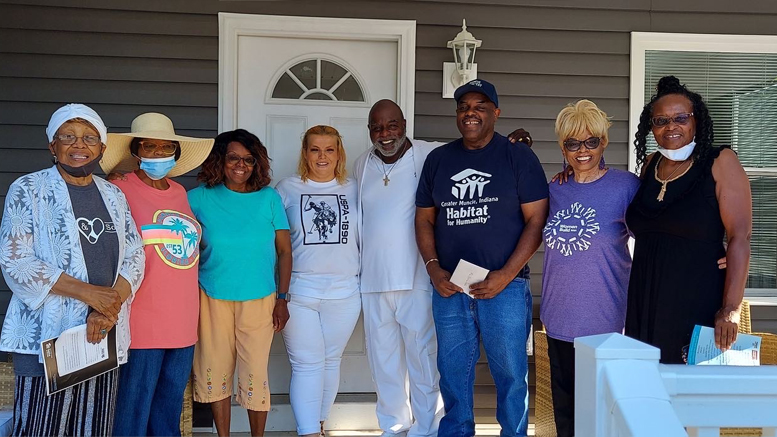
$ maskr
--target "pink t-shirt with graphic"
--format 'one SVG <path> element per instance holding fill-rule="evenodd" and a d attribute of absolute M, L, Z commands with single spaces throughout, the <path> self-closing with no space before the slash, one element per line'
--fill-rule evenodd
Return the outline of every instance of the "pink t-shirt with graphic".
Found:
<path fill-rule="evenodd" d="M 199 311 L 198 271 L 199 247 L 202 231 L 190 208 L 186 190 L 179 184 L 167 178 L 170 187 L 166 190 L 159 190 L 146 185 L 133 173 L 129 173 L 126 180 L 113 181 L 125 194 L 133 217 L 143 240 L 146 258 L 145 277 L 131 304 L 130 311 L 131 349 L 164 349 L 188 347 L 196 343 Z"/>

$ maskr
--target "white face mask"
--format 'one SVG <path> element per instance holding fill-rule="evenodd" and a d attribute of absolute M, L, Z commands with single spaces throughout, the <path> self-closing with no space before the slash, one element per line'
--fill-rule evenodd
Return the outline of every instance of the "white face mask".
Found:
<path fill-rule="evenodd" d="M 667 159 L 674 161 L 684 161 L 690 157 L 695 147 L 696 143 L 692 140 L 690 143 L 678 149 L 666 149 L 660 146 L 657 146 L 657 151 L 663 156 Z"/>

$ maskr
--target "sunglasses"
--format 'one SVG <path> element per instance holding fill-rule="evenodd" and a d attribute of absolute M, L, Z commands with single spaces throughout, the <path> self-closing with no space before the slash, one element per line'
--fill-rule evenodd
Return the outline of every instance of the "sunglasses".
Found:
<path fill-rule="evenodd" d="M 688 123 L 691 118 L 695 114 L 691 113 L 684 113 L 673 116 L 675 117 L 660 116 L 652 117 L 651 120 L 652 125 L 656 127 L 661 127 L 666 126 L 673 122 L 679 125 L 684 125 Z"/>
<path fill-rule="evenodd" d="M 232 166 L 237 165 L 241 160 L 247 167 L 252 167 L 256 165 L 257 161 L 253 156 L 241 157 L 236 154 L 230 153 L 226 155 L 226 163 Z"/>
<path fill-rule="evenodd" d="M 593 150 L 599 147 L 601 140 L 599 137 L 591 137 L 585 140 L 580 141 L 573 139 L 568 139 L 563 142 L 564 147 L 567 151 L 574 152 L 578 151 L 584 144 L 587 150 Z"/>

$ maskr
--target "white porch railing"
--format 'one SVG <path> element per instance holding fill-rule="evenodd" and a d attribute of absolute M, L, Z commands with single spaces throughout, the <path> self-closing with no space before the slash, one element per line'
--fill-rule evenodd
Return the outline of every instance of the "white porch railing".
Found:
<path fill-rule="evenodd" d="M 576 375 L 575 398 L 575 435 L 582 437 L 686 437 L 719 437 L 721 427 L 763 428 L 763 437 L 777 437 L 777 366 L 748 367 L 664 365 L 659 363 L 659 349 L 619 334 L 605 334 L 575 339 Z"/>

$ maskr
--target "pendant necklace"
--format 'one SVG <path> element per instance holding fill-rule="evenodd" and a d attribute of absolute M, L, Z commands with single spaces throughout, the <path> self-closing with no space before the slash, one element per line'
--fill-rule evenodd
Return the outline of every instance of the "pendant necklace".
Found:
<path fill-rule="evenodd" d="M 379 171 L 380 169 L 384 175 L 383 180 L 384 186 L 388 186 L 390 180 L 389 175 L 393 169 L 402 158 L 402 156 L 390 166 L 386 172 L 386 165 L 384 161 L 376 154 L 376 158 L 381 162 L 382 168 L 379 167 Z M 400 149 L 399 153 L 404 152 Z M 403 145 L 403 149 L 406 147 Z M 377 162 L 376 165 L 377 167 Z"/>
<path fill-rule="evenodd" d="M 390 180 L 389 176 L 391 172 L 396 165 L 400 161 L 398 160 L 395 162 L 386 170 L 386 165 L 380 158 L 376 156 L 376 160 L 380 161 L 381 166 L 378 166 L 378 164 L 376 161 L 376 166 L 378 170 L 382 172 L 384 176 L 382 178 L 384 186 L 388 186 Z"/>
<path fill-rule="evenodd" d="M 666 179 L 661 179 L 659 176 L 659 167 L 662 157 L 663 156 L 659 156 L 659 160 L 656 165 L 655 170 L 655 179 L 662 184 L 660 191 L 657 197 L 658 202 L 663 202 L 667 188 L 667 184 L 676 180 L 682 177 L 689 171 L 693 164 L 693 159 L 691 158 L 688 166 L 684 171 L 673 178 L 675 173 L 683 164 L 678 165 Z"/>

